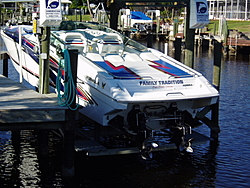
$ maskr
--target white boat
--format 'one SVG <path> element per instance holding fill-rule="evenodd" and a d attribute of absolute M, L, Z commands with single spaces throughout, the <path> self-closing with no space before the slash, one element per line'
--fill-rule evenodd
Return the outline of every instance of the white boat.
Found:
<path fill-rule="evenodd" d="M 112 126 L 126 131 L 141 138 L 141 150 L 145 145 L 145 140 L 150 137 L 151 131 L 164 130 L 169 130 L 173 132 L 173 136 L 177 138 L 176 144 L 180 149 L 184 142 L 184 135 L 189 133 L 191 128 L 197 127 L 195 117 L 199 109 L 213 104 L 217 103 L 219 95 L 218 91 L 213 87 L 203 75 L 168 56 L 154 49 L 150 49 L 131 39 L 105 26 L 92 23 L 62 22 L 59 30 L 51 29 L 50 52 L 50 84 L 51 88 L 56 89 L 56 80 L 59 64 L 61 57 L 57 52 L 63 49 L 78 49 L 77 88 L 79 99 L 79 104 L 83 107 L 78 110 L 92 120 L 103 126 Z M 22 73 L 24 78 L 34 86 L 38 86 L 39 74 L 39 45 L 38 37 L 32 33 L 32 26 L 22 26 L 22 47 L 23 69 Z M 1 31 L 1 35 L 14 65 L 18 71 L 20 65 L 18 49 L 18 26 L 12 26 Z M 185 149 L 190 151 L 190 147 Z"/>

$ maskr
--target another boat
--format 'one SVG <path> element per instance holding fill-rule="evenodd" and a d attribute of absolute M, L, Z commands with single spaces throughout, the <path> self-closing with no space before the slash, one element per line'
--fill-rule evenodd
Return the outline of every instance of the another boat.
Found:
<path fill-rule="evenodd" d="M 184 140 L 184 136 L 199 124 L 195 117 L 199 109 L 217 103 L 219 95 L 218 91 L 213 87 L 203 75 L 168 56 L 154 49 L 150 49 L 135 41 L 105 26 L 86 22 L 62 22 L 60 28 L 51 28 L 50 51 L 50 86 L 56 91 L 56 80 L 59 67 L 59 63 L 62 58 L 61 53 L 62 49 L 78 49 L 77 90 L 79 98 L 79 104 L 83 107 L 78 110 L 92 120 L 103 126 L 112 126 L 129 133 L 137 138 L 141 150 L 146 148 L 152 135 L 151 133 L 158 130 L 166 130 L 172 133 L 176 146 L 181 150 L 192 151 L 190 144 Z M 22 65 L 23 73 L 23 77 L 34 86 L 38 86 L 39 76 L 39 50 L 40 44 L 37 36 L 33 34 L 31 26 L 12 26 L 1 31 L 1 35 L 4 41 L 12 61 L 16 69 L 19 70 L 20 63 L 18 43 L 19 27 L 22 27 L 22 55 L 23 61 Z M 155 144 L 151 144 L 152 147 L 157 147 Z"/>
<path fill-rule="evenodd" d="M 152 18 L 148 17 L 147 15 L 142 12 L 136 11 L 130 11 L 130 9 L 120 9 L 119 14 L 121 15 L 120 18 L 120 24 L 124 29 L 128 29 L 128 28 L 132 30 L 133 31 L 135 30 L 139 32 L 146 32 L 153 29 L 153 22 Z M 153 16 L 153 13 L 152 14 Z"/>

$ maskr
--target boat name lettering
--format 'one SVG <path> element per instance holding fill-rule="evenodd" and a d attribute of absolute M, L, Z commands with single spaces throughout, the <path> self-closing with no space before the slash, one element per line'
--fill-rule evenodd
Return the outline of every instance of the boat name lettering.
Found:
<path fill-rule="evenodd" d="M 177 84 L 182 84 L 185 82 L 182 80 L 166 80 L 164 81 L 140 81 L 139 84 L 140 85 L 144 86 L 149 85 L 162 85 Z"/>

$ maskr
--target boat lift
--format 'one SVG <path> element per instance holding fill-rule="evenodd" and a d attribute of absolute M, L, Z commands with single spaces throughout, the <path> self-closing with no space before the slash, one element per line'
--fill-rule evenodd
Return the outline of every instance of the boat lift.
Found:
<path fill-rule="evenodd" d="M 107 24 L 109 19 L 109 17 L 106 10 L 105 9 L 103 2 L 101 2 L 95 7 L 97 8 L 93 9 L 94 18 L 92 19 L 95 21 L 103 24 Z"/>

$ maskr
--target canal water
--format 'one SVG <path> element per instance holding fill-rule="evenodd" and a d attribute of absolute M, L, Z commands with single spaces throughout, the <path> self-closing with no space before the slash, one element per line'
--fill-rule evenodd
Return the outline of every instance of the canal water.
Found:
<path fill-rule="evenodd" d="M 228 57 L 224 58 L 222 65 L 220 96 L 220 111 L 219 122 L 221 130 L 218 145 L 213 145 L 209 143 L 193 147 L 194 153 L 187 155 L 182 155 L 174 150 L 155 153 L 153 160 L 143 160 L 136 154 L 129 155 L 96 157 L 88 158 L 81 153 L 76 153 L 75 158 L 75 176 L 72 178 L 63 178 L 61 173 L 62 155 L 62 145 L 59 140 L 50 135 L 49 150 L 49 154 L 48 158 L 43 158 L 38 155 L 38 143 L 36 134 L 31 131 L 22 131 L 19 148 L 13 142 L 12 136 L 10 131 L 0 131 L 0 187 L 65 187 L 74 188 L 79 187 L 94 188 L 99 187 L 108 188 L 112 187 L 129 188 L 162 188 L 175 187 L 179 188 L 198 187 L 231 187 L 233 188 L 250 187 L 250 117 L 250 68 L 249 55 L 241 53 L 236 56 Z M 210 81 L 212 80 L 213 60 L 213 49 L 207 49 L 197 48 L 195 54 L 195 69 L 204 74 Z M 197 129 L 208 137 L 210 132 L 205 124 Z M 153 47 L 158 49 L 164 51 L 164 42 L 155 42 Z M 10 67 L 9 77 L 17 81 L 18 77 L 15 71 Z M 172 47 L 170 43 L 168 53 L 173 57 Z"/>

